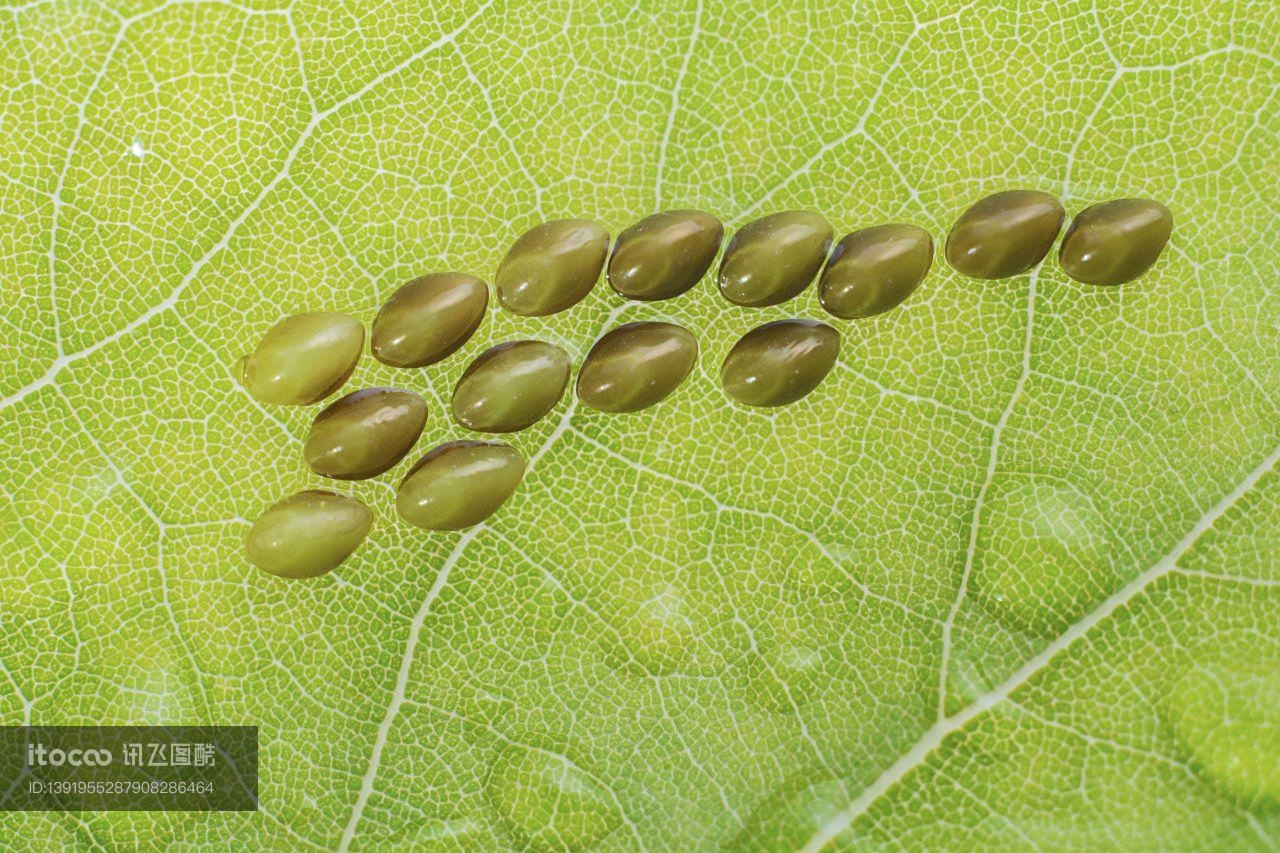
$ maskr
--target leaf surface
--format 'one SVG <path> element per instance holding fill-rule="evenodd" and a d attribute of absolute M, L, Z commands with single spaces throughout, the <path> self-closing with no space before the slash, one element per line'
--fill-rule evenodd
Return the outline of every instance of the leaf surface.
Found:
<path fill-rule="evenodd" d="M 2 154 L 0 266 L 8 288 L 0 355 L 0 720 L 7 724 L 218 723 L 262 726 L 260 814 L 4 814 L 0 833 L 90 847 L 393 848 L 775 849 L 805 846 L 1273 849 L 1280 837 L 1280 535 L 1280 108 L 1280 23 L 1269 3 L 1061 4 L 1030 13 L 1010 4 L 697 5 L 297 3 L 164 2 L 106 6 L 38 0 L 0 12 Z M 751 325 L 788 316 L 823 317 L 813 290 L 778 308 L 748 312 L 723 303 L 709 281 L 671 303 L 625 306 L 603 285 L 570 313 L 519 319 L 495 310 L 465 349 L 441 365 L 406 374 L 364 359 L 352 383 L 419 389 L 432 410 L 421 448 L 460 436 L 447 417 L 448 392 L 464 364 L 491 343 L 536 335 L 581 357 L 600 333 L 624 321 L 668 318 L 696 332 L 703 355 L 689 383 L 657 409 L 620 417 L 563 405 L 515 441 L 532 463 L 521 490 L 492 522 L 461 534 L 425 534 L 395 519 L 392 488 L 402 469 L 350 488 L 376 510 L 375 532 L 353 559 L 318 582 L 284 583 L 251 569 L 240 550 L 251 519 L 284 493 L 319 484 L 299 456 L 312 410 L 262 408 L 232 381 L 233 362 L 283 313 L 349 310 L 366 321 L 402 281 L 448 268 L 487 277 L 518 233 L 545 219 L 584 215 L 618 230 L 659 208 L 703 207 L 734 225 L 790 207 L 820 210 L 840 232 L 893 220 L 944 230 L 978 196 L 1017 186 L 1054 192 L 1072 213 L 1103 199 L 1137 194 L 1167 202 L 1177 221 L 1171 246 L 1153 272 L 1122 288 L 1082 287 L 1053 264 L 1003 283 L 965 280 L 939 265 L 907 305 L 869 323 L 844 323 L 841 363 L 811 398 L 772 412 L 731 405 L 716 385 L 719 360 Z"/>

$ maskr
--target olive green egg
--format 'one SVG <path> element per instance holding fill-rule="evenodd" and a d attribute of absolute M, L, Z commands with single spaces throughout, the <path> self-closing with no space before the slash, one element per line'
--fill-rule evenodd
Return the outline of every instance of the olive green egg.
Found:
<path fill-rule="evenodd" d="M 451 402 L 452 413 L 458 424 L 474 431 L 500 433 L 519 431 L 535 423 L 547 414 L 560 400 L 567 384 L 571 368 L 569 356 L 559 347 L 542 341 L 526 340 L 495 345 L 478 356 L 466 369 L 455 386 Z"/>
<path fill-rule="evenodd" d="M 638 411 L 659 403 L 673 392 L 687 377 L 697 361 L 698 345 L 693 335 L 681 326 L 663 322 L 637 322 L 621 326 L 605 334 L 592 346 L 579 371 L 576 386 L 578 398 L 584 405 L 600 411 L 617 413 Z"/>
<path fill-rule="evenodd" d="M 313 471 L 327 477 L 346 480 L 367 479 L 381 474 L 399 462 L 419 438 L 427 418 L 427 407 L 419 395 L 410 391 L 387 388 L 368 388 L 348 394 L 324 409 L 314 420 L 304 446 L 304 458 Z"/>
<path fill-rule="evenodd" d="M 840 334 L 831 326 L 815 321 L 791 319 L 767 323 L 749 331 L 734 345 L 722 363 L 721 382 L 729 396 L 744 404 L 760 407 L 775 407 L 795 402 L 812 392 L 829 373 L 839 354 Z"/>
<path fill-rule="evenodd" d="M 809 211 L 795 210 L 769 215 L 750 222 L 736 232 L 727 247 L 719 268 L 718 285 L 723 296 L 732 303 L 748 307 L 763 307 L 781 304 L 800 294 L 816 276 L 827 256 L 833 234 L 831 226 L 820 216 Z"/>
<path fill-rule="evenodd" d="M 1109 201 L 1086 208 L 1075 217 L 1064 236 L 1059 253 L 1060 264 L 1070 277 L 1082 283 L 1096 285 L 1118 285 L 1132 280 L 1142 275 L 1158 260 L 1172 234 L 1173 218 L 1167 207 L 1155 201 L 1135 197 Z"/>
<path fill-rule="evenodd" d="M 245 544 L 247 556 L 254 565 L 269 574 L 292 579 L 314 578 L 327 573 L 344 561 L 364 540 L 372 525 L 373 517 L 369 509 L 357 499 L 326 490 L 305 490 L 285 498 L 265 510 L 252 525 Z"/>
<path fill-rule="evenodd" d="M 358 320 L 346 314 L 331 312 L 313 312 L 289 316 L 276 323 L 263 337 L 254 352 L 242 358 L 238 366 L 240 381 L 253 397 L 263 403 L 286 405 L 307 405 L 320 401 L 340 388 L 350 376 L 359 360 L 364 342 L 364 328 Z"/>
<path fill-rule="evenodd" d="M 848 234 L 837 243 L 820 280 L 819 293 L 821 304 L 832 315 L 845 319 L 868 318 L 885 312 L 899 305 L 917 289 L 930 269 L 934 254 L 932 237 L 927 230 L 911 224 L 887 224 L 859 230 Z"/>
<path fill-rule="evenodd" d="M 1041 262 L 1052 247 L 1061 228 L 1065 213 L 1061 203 L 1049 194 L 1032 190 L 1014 190 L 994 194 L 981 199 L 963 212 L 953 226 L 946 241 L 945 255 L 948 262 L 956 271 L 973 278 L 992 280 L 1014 276 L 1028 271 Z"/>
<path fill-rule="evenodd" d="M 455 441 L 434 448 L 417 462 L 401 481 L 396 491 L 396 509 L 401 518 L 412 525 L 429 530 L 460 530 L 486 520 L 506 502 L 517 488 L 524 474 L 525 462 L 519 451 L 503 442 Z"/>
<path fill-rule="evenodd" d="M 568 309 L 587 296 L 599 277 L 608 252 L 609 234 L 601 225 L 587 220 L 565 219 L 545 223 L 532 228 L 517 239 L 499 265 L 495 278 L 495 287 L 499 303 L 511 313 L 527 316 L 545 316 Z"/>
<path fill-rule="evenodd" d="M 620 295 L 630 299 L 648 301 L 669 299 L 685 293 L 701 280 L 715 260 L 723 238 L 723 226 L 714 216 L 698 210 L 675 210 L 654 214 L 626 229 L 618 237 L 608 263 L 607 278 L 611 287 Z"/>
<path fill-rule="evenodd" d="M 398 289 L 380 309 L 371 329 L 371 352 L 380 362 L 394 367 L 415 368 L 439 362 L 455 352 L 472 336 L 483 320 L 488 302 L 488 290 L 484 282 L 470 275 L 447 272 L 426 275 L 410 281 Z"/>

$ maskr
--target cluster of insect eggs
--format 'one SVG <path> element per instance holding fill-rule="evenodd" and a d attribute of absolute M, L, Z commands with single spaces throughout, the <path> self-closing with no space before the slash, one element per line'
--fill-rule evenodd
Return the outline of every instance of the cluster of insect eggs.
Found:
<path fill-rule="evenodd" d="M 808 211 L 787 211 L 759 218 L 739 228 L 726 247 L 716 276 L 719 291 L 728 302 L 745 307 L 775 306 L 792 300 L 817 277 L 820 303 L 829 314 L 844 320 L 869 318 L 898 306 L 918 288 L 934 262 L 934 242 L 928 231 L 909 223 L 880 225 L 852 232 L 832 246 L 833 230 L 823 217 Z M 567 310 L 587 296 L 604 271 L 611 288 L 625 298 L 649 303 L 685 294 L 703 278 L 720 253 L 724 231 L 719 219 L 700 211 L 680 210 L 657 213 L 621 232 L 610 253 L 610 234 L 596 222 L 572 219 L 543 223 L 519 236 L 497 268 L 494 290 L 503 309 L 521 316 L 545 316 Z M 482 522 L 500 508 L 521 483 L 526 462 L 515 447 L 492 440 L 459 440 L 437 446 L 416 462 L 396 487 L 396 510 L 403 521 L 427 530 L 459 530 Z M 346 313 L 314 312 L 286 317 L 271 328 L 238 368 L 248 393 L 266 404 L 309 405 L 322 401 L 346 384 L 365 348 L 365 328 Z M 304 459 L 315 473 L 338 480 L 368 479 L 388 471 L 413 449 L 425 426 L 428 409 L 418 393 L 394 388 L 367 388 L 344 396 L 317 414 L 304 445 Z M 537 339 L 493 345 L 470 363 L 455 385 L 450 407 L 456 424 L 478 433 L 511 433 L 530 427 L 555 408 L 567 388 L 572 365 L 564 349 Z M 588 408 L 617 413 L 639 411 L 663 401 L 685 381 L 698 359 L 698 342 L 686 328 L 668 322 L 635 322 L 611 330 L 593 344 L 578 372 L 575 394 Z M 426 275 L 401 286 L 382 307 L 372 325 L 369 350 L 380 361 L 396 368 L 419 368 L 443 361 L 468 342 L 488 310 L 489 288 L 477 277 L 453 272 Z M 274 503 L 253 524 L 245 545 L 250 560 L 267 573 L 292 578 L 318 577 L 340 564 L 361 544 L 372 526 L 372 513 L 359 499 L 325 490 L 306 490 Z M 952 269 L 975 279 L 1001 279 L 1025 273 L 1041 263 L 1057 241 L 1066 213 L 1057 198 L 1038 191 L 1014 190 L 987 196 L 964 211 L 949 232 L 943 253 Z M 741 337 L 723 361 L 720 380 L 728 396 L 749 406 L 774 407 L 798 401 L 818 387 L 837 361 L 841 335 L 828 323 L 791 318 L 758 326 Z M 1066 274 L 1087 285 L 1114 285 L 1133 280 L 1154 265 L 1172 234 L 1172 214 L 1156 201 L 1128 198 L 1093 205 L 1076 216 L 1059 244 L 1059 261 Z"/>

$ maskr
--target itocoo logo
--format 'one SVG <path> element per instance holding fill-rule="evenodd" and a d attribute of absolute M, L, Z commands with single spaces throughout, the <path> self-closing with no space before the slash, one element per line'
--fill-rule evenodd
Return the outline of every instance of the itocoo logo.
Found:
<path fill-rule="evenodd" d="M 46 766 L 106 766 L 112 763 L 113 758 L 110 749 L 84 749 L 74 748 L 67 750 L 56 748 L 49 749 L 43 744 L 27 744 L 27 767 Z"/>

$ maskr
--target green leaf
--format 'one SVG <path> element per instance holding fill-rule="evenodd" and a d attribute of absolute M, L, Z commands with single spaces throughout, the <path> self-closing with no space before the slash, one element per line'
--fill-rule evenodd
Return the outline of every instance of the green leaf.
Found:
<path fill-rule="evenodd" d="M 0 719 L 5 723 L 218 723 L 262 726 L 261 812 L 254 814 L 6 814 L 3 837 L 39 847 L 452 848 L 773 849 L 832 843 L 880 848 L 1270 849 L 1280 840 L 1280 213 L 1280 25 L 1267 2 L 976 4 L 831 3 L 828 7 L 497 3 L 478 5 L 193 0 L 116 6 L 37 0 L 0 12 L 3 137 L 0 266 L 7 288 L 0 361 Z M 581 356 L 601 332 L 623 321 L 666 317 L 696 332 L 703 356 L 688 384 L 653 411 L 614 417 L 566 405 L 515 440 L 532 465 L 519 492 L 490 523 L 461 534 L 426 534 L 395 519 L 392 488 L 403 468 L 350 488 L 378 517 L 368 544 L 329 577 L 289 584 L 253 570 L 240 551 L 251 519 L 283 494 L 318 483 L 299 457 L 311 410 L 259 407 L 232 380 L 233 364 L 280 315 L 305 310 L 351 311 L 366 321 L 402 281 L 450 268 L 489 278 L 511 239 L 540 220 L 585 215 L 617 230 L 659 208 L 702 207 L 734 224 L 796 206 L 821 211 L 840 232 L 887 221 L 915 221 L 940 238 L 959 211 L 985 193 L 1018 186 L 1052 191 L 1074 212 L 1095 201 L 1137 194 L 1166 202 L 1177 220 L 1172 245 L 1152 273 L 1119 289 L 1078 286 L 1054 264 L 1006 282 L 972 282 L 938 266 L 907 305 L 871 322 L 844 323 L 841 364 L 811 398 L 771 413 L 731 405 L 715 383 L 719 361 L 737 336 L 763 320 L 822 316 L 815 293 L 771 310 L 733 309 L 706 283 L 671 303 L 625 306 L 603 285 L 571 312 L 540 320 L 493 312 L 473 341 L 445 364 L 406 374 L 364 359 L 351 386 L 391 383 L 423 391 L 432 410 L 422 448 L 457 436 L 444 403 L 461 366 L 490 343 L 543 336 Z"/>

